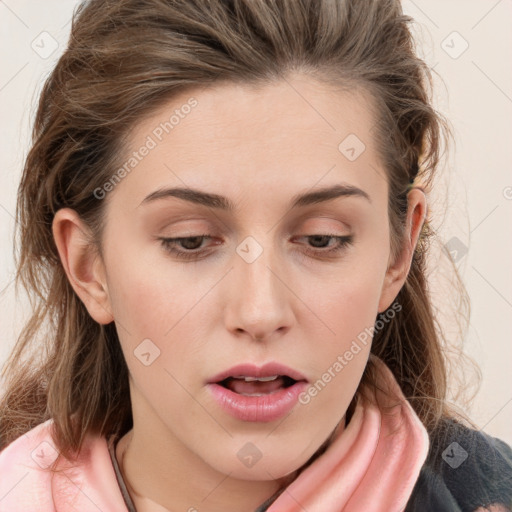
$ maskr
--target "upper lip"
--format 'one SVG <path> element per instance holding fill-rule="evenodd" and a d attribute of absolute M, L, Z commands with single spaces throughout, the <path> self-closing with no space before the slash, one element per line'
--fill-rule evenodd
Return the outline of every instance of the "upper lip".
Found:
<path fill-rule="evenodd" d="M 239 364 L 221 372 L 211 378 L 208 382 L 213 383 L 219 382 L 229 377 L 241 376 L 254 377 L 267 377 L 277 375 L 287 376 L 297 381 L 307 381 L 306 377 L 298 371 L 280 363 L 274 362 L 270 362 L 260 367 L 252 363 L 245 363 Z"/>

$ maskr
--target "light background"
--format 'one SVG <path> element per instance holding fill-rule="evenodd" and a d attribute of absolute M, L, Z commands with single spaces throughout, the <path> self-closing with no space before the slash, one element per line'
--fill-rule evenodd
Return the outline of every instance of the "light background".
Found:
<path fill-rule="evenodd" d="M 456 142 L 436 193 L 429 200 L 439 232 L 440 248 L 446 242 L 450 250 L 457 246 L 463 251 L 454 256 L 471 298 L 470 326 L 464 342 L 465 351 L 479 364 L 483 377 L 481 387 L 468 413 L 481 429 L 512 444 L 512 274 L 509 269 L 512 258 L 512 177 L 511 173 L 512 153 L 512 0 L 404 0 L 404 11 L 415 19 L 415 32 L 418 42 L 418 52 L 442 78 L 435 76 L 435 106 L 449 119 L 455 131 Z M 0 0 L 0 20 L 1 32 L 0 101 L 2 118 L 0 144 L 0 324 L 1 328 L 0 365 L 4 362 L 30 309 L 22 297 L 15 302 L 13 281 L 14 269 L 12 246 L 16 192 L 29 143 L 29 137 L 37 100 L 43 81 L 66 46 L 72 12 L 78 1 Z M 438 270 L 448 254 L 439 250 L 432 255 L 432 290 L 441 310 L 446 288 Z M 443 321 L 448 333 L 452 332 L 451 315 L 447 314 Z"/>

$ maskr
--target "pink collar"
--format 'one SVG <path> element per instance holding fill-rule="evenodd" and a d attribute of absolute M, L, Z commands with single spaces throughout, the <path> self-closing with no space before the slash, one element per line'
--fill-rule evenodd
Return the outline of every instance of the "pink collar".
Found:
<path fill-rule="evenodd" d="M 307 467 L 285 489 L 266 511 L 269 512 L 350 512 L 354 511 L 375 512 L 399 512 L 404 510 L 428 453 L 429 441 L 427 431 L 404 396 L 391 371 L 380 359 L 370 356 L 376 368 L 377 386 L 397 398 L 391 398 L 380 391 L 376 393 L 368 387 L 364 388 L 366 399 L 360 393 L 354 413 L 346 428 L 338 430 L 326 451 Z"/>

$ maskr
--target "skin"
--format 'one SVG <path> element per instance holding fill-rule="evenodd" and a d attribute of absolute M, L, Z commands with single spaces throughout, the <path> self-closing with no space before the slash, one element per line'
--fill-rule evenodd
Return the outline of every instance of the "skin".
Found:
<path fill-rule="evenodd" d="M 305 76 L 295 75 L 287 80 L 257 89 L 229 83 L 191 91 L 174 98 L 132 129 L 127 155 L 141 146 L 157 125 L 193 96 L 199 103 L 106 197 L 108 204 L 101 260 L 87 243 L 85 225 L 73 210 L 63 209 L 56 213 L 52 231 L 68 278 L 92 317 L 101 324 L 115 322 L 129 371 L 134 428 L 121 439 L 116 452 L 137 511 L 206 509 L 210 512 L 252 510 L 288 482 L 337 427 L 344 427 L 344 415 L 358 387 L 368 357 L 370 342 L 307 405 L 297 404 L 289 415 L 274 422 L 249 423 L 233 418 L 221 410 L 204 384 L 217 373 L 241 362 L 279 361 L 303 373 L 311 384 L 318 380 L 364 329 L 373 326 L 377 313 L 389 308 L 405 281 L 426 211 L 426 197 L 420 189 L 410 191 L 405 240 L 399 257 L 391 262 L 386 175 L 375 148 L 370 96 L 336 91 Z M 237 205 L 235 212 L 220 211 L 171 197 L 140 206 L 143 199 L 159 187 L 186 186 L 226 196 Z M 359 187 L 371 198 L 348 196 L 300 208 L 288 208 L 293 195 L 344 182 Z M 157 237 L 199 236 L 206 233 L 214 238 L 179 248 L 198 247 L 206 255 L 195 262 L 181 260 L 167 252 Z M 366 149 L 355 161 L 349 161 L 337 147 L 351 132 L 364 142 Z M 133 352 L 148 337 L 161 353 L 149 366 L 143 365 Z M 310 235 L 354 235 L 353 243 L 330 257 L 320 253 L 336 245 L 336 239 L 313 240 Z M 235 250 L 250 235 L 264 251 L 249 264 Z M 251 468 L 241 463 L 236 453 L 250 441 L 263 455 Z"/>

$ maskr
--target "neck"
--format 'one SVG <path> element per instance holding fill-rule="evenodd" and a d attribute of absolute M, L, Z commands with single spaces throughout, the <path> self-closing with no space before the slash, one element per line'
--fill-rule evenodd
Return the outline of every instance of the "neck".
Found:
<path fill-rule="evenodd" d="M 142 447 L 132 429 L 121 438 L 117 444 L 115 453 L 124 481 L 137 512 L 160 512 L 172 510 L 181 510 L 191 512 L 207 508 L 209 512 L 225 512 L 229 510 L 239 510 L 254 511 L 264 502 L 294 479 L 297 471 L 280 480 L 254 481 L 235 479 L 220 473 L 208 467 L 199 468 L 196 464 L 205 465 L 201 460 L 186 469 L 181 463 L 169 465 L 165 467 L 158 467 L 158 459 L 148 451 L 147 446 Z M 177 454 L 168 454 L 167 461 L 180 461 L 184 460 Z"/>

